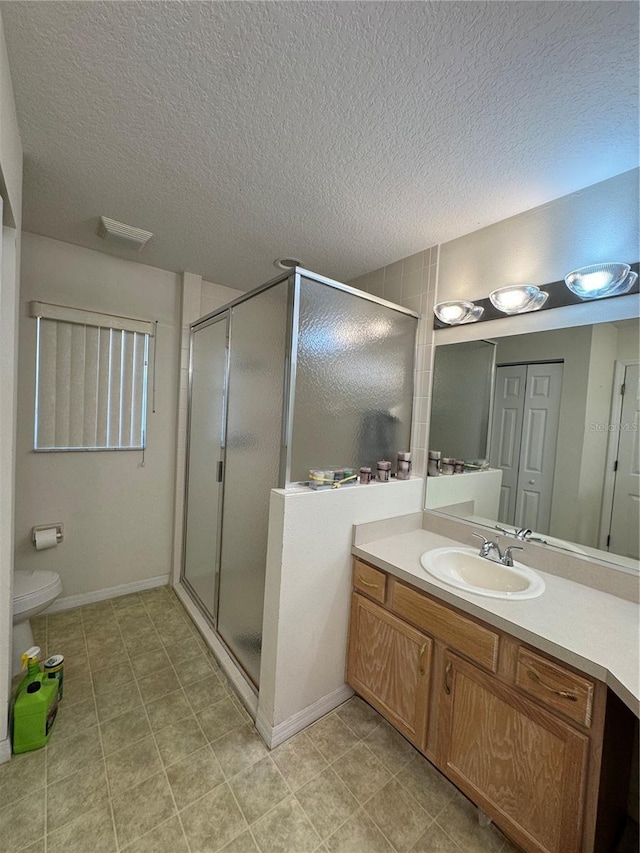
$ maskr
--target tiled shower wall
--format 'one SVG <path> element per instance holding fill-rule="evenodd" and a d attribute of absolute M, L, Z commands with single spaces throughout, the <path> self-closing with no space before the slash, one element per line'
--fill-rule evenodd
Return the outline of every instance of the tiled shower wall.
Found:
<path fill-rule="evenodd" d="M 420 315 L 415 373 L 415 389 L 412 430 L 412 456 L 414 474 L 425 474 L 426 463 L 432 368 L 433 364 L 433 307 L 435 303 L 437 272 L 438 247 L 435 246 L 349 281 L 349 285 L 412 310 Z"/>

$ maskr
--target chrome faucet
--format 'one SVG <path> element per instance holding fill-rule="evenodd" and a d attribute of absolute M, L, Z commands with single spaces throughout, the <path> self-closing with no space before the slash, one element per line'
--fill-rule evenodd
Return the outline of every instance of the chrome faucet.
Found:
<path fill-rule="evenodd" d="M 508 536 L 513 537 L 518 541 L 533 542 L 548 544 L 546 540 L 540 537 L 533 536 L 532 530 L 528 528 L 515 528 L 512 532 L 498 525 L 495 525 L 495 529 Z"/>
<path fill-rule="evenodd" d="M 489 540 L 480 533 L 474 532 L 472 535 L 482 539 L 483 541 L 479 552 L 479 556 L 501 564 L 508 567 L 513 567 L 513 559 L 512 554 L 513 550 L 525 550 L 521 547 L 517 546 L 510 546 L 505 549 L 503 554 L 497 541 Z"/>

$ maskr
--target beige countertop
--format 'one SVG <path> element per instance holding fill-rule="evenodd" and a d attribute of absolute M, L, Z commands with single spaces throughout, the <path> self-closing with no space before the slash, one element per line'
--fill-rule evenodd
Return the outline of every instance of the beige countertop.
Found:
<path fill-rule="evenodd" d="M 637 604 L 573 581 L 536 569 L 545 580 L 546 588 L 541 597 L 520 601 L 508 601 L 467 593 L 448 586 L 430 575 L 421 567 L 420 556 L 427 550 L 442 547 L 460 547 L 461 543 L 424 529 L 416 529 L 389 535 L 391 526 L 383 522 L 380 526 L 381 538 L 359 537 L 355 527 L 353 554 L 408 583 L 488 623 L 606 683 L 636 715 L 640 717 L 640 608 Z"/>

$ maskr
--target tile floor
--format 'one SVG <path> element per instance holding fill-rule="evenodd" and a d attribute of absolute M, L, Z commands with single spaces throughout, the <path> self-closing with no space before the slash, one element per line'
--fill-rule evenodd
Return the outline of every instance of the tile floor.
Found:
<path fill-rule="evenodd" d="M 370 707 L 355 697 L 271 753 L 265 747 L 177 598 L 167 587 L 91 605 L 34 620 L 34 635 L 44 652 L 65 654 L 64 698 L 47 748 L 16 757 L 0 768 L 0 849 L 5 853 L 217 853 L 481 853 L 504 853 L 515 850 L 494 827 L 480 828 L 472 805 Z"/>

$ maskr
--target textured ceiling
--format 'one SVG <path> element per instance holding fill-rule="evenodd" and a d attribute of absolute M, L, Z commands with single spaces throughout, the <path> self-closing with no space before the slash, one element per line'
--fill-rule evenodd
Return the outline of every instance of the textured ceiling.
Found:
<path fill-rule="evenodd" d="M 25 157 L 24 229 L 91 248 L 106 248 L 94 233 L 100 214 L 155 232 L 151 243 L 140 253 L 112 250 L 116 254 L 170 270 L 191 270 L 221 284 L 247 289 L 275 275 L 272 259 L 289 254 L 322 273 L 345 280 L 632 168 L 638 160 L 638 5 L 634 2 L 212 2 L 1 2 Z"/>

